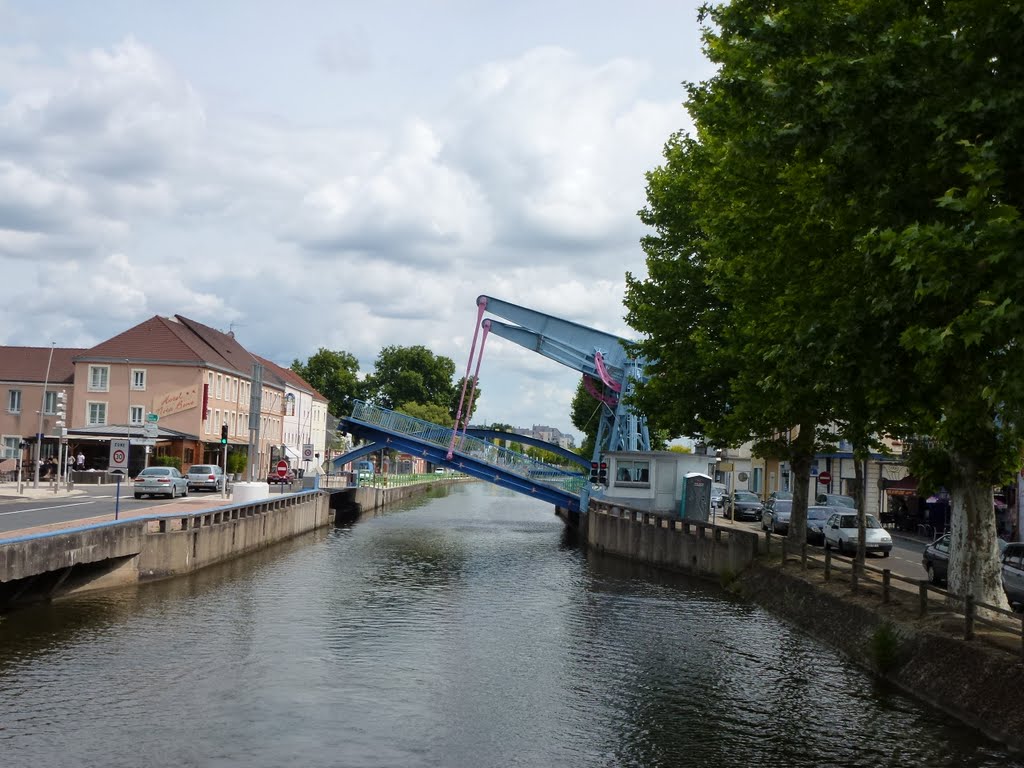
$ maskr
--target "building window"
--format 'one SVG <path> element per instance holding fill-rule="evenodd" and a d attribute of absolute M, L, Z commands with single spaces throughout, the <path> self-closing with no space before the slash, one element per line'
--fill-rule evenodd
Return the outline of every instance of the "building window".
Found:
<path fill-rule="evenodd" d="M 107 422 L 107 402 L 87 401 L 88 420 L 87 424 L 91 426 L 98 425 L 105 425 Z"/>
<path fill-rule="evenodd" d="M 45 414 L 55 414 L 57 410 L 57 392 L 53 391 L 46 391 L 44 394 L 44 407 L 43 409 Z"/>
<path fill-rule="evenodd" d="M 146 389 L 146 369 L 132 369 L 131 376 L 131 387 L 133 390 L 142 391 Z"/>
<path fill-rule="evenodd" d="M 214 397 L 214 375 L 212 372 L 208 372 L 208 385 L 207 389 L 208 393 L 208 397 Z"/>
<path fill-rule="evenodd" d="M 295 416 L 295 398 L 292 393 L 288 393 L 285 398 L 285 416 Z"/>
<path fill-rule="evenodd" d="M 216 431 L 215 433 L 219 435 L 221 423 L 220 410 L 218 409 L 214 411 L 214 418 L 213 422 L 216 426 Z"/>
<path fill-rule="evenodd" d="M 105 392 L 109 390 L 109 366 L 89 365 L 89 378 L 88 391 L 98 391 Z"/>
<path fill-rule="evenodd" d="M 221 374 L 218 374 L 216 378 L 216 395 L 215 395 L 217 399 L 222 399 L 223 383 L 223 378 Z"/>
<path fill-rule="evenodd" d="M 5 459 L 18 458 L 21 454 L 20 443 L 21 445 L 21 436 L 3 436 L 3 458 Z"/>
<path fill-rule="evenodd" d="M 130 407 L 130 425 L 139 425 L 143 424 L 144 412 L 144 406 L 134 405 Z"/>
<path fill-rule="evenodd" d="M 9 390 L 8 408 L 7 410 L 11 413 L 21 413 L 21 390 L 11 389 L 13 390 Z"/>
<path fill-rule="evenodd" d="M 618 460 L 616 464 L 615 486 L 649 487 L 649 461 Z"/>
<path fill-rule="evenodd" d="M 231 380 L 230 400 L 233 402 L 237 402 L 238 398 L 238 392 L 239 390 L 238 385 L 239 381 L 233 377 Z"/>
<path fill-rule="evenodd" d="M 187 464 L 192 464 L 194 461 L 194 448 L 184 448 L 184 462 Z"/>

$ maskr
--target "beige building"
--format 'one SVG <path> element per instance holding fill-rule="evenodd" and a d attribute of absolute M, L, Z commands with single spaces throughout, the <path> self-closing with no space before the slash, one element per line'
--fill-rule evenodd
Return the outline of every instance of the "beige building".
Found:
<path fill-rule="evenodd" d="M 42 457 L 56 456 L 61 440 L 74 457 L 81 453 L 87 470 L 104 471 L 107 467 L 111 439 L 130 440 L 129 471 L 132 475 L 161 455 L 179 458 L 183 470 L 195 463 L 220 463 L 223 457 L 222 430 L 227 434 L 227 451 L 248 454 L 252 426 L 258 426 L 253 477 L 263 478 L 286 444 L 301 457 L 302 445 L 313 443 L 323 456 L 326 428 L 327 400 L 296 374 L 250 353 L 233 336 L 179 315 L 171 317 L 155 316 L 91 348 L 0 347 L 0 385 L 4 390 L 6 409 L 0 411 L 3 459 L 31 458 L 20 446 L 42 429 Z M 259 364 L 262 372 L 258 413 L 253 414 L 253 365 Z M 284 438 L 286 419 L 292 419 L 287 443 Z"/>

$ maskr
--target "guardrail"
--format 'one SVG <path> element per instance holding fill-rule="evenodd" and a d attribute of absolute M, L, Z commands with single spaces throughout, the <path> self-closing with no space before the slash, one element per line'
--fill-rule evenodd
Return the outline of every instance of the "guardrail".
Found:
<path fill-rule="evenodd" d="M 975 625 L 980 624 L 994 628 L 1020 638 L 1020 654 L 1024 659 L 1024 614 L 1015 612 L 977 600 L 971 595 L 959 595 L 931 584 L 927 579 L 916 579 L 892 573 L 890 569 L 863 564 L 863 573 L 859 573 L 854 559 L 832 553 L 829 549 L 824 550 L 824 557 L 808 552 L 808 546 L 805 541 L 795 553 L 786 539 L 781 538 L 782 566 L 784 570 L 789 560 L 799 560 L 802 569 L 806 570 L 811 562 L 823 566 L 823 577 L 826 582 L 831 580 L 833 571 L 849 574 L 851 591 L 857 593 L 861 586 L 862 576 L 870 577 L 881 586 L 882 604 L 890 603 L 893 581 L 912 585 L 917 593 L 919 618 L 925 617 L 931 610 L 929 602 L 932 597 L 942 600 L 942 608 L 947 612 L 963 616 L 963 638 L 972 641 L 975 637 Z M 981 614 L 978 610 L 989 611 L 998 616 L 1009 618 L 1012 622 L 997 620 Z M 771 553 L 772 545 L 772 535 L 770 531 L 765 534 L 766 552 Z"/>

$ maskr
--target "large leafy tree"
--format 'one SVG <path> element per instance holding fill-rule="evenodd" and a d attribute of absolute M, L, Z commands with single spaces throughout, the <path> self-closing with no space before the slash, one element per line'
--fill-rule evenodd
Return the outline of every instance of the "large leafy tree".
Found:
<path fill-rule="evenodd" d="M 436 355 L 424 346 L 388 346 L 381 350 L 375 362 L 374 372 L 366 379 L 367 398 L 381 407 L 394 409 L 406 403 L 434 404 L 450 408 L 454 395 L 453 377 L 455 372 L 455 364 L 449 357 Z"/>
<path fill-rule="evenodd" d="M 334 351 L 321 348 L 304 363 L 297 359 L 292 362 L 291 369 L 305 380 L 328 399 L 330 413 L 337 415 L 346 415 L 351 412 L 352 401 L 360 397 L 359 364 L 356 357 L 346 351 Z"/>
<path fill-rule="evenodd" d="M 790 425 L 800 426 L 795 440 L 774 440 L 776 451 L 789 447 L 801 492 L 805 463 L 835 427 L 851 440 L 862 460 L 882 429 L 915 430 L 933 438 L 915 459 L 916 468 L 953 485 L 954 507 L 951 585 L 990 602 L 1000 601 L 990 489 L 1020 458 L 1021 388 L 1006 371 L 1019 370 L 1019 230 L 1021 122 L 1021 7 L 987 2 L 881 2 L 877 0 L 804 0 L 782 3 L 741 0 L 708 10 L 707 52 L 720 68 L 709 82 L 689 87 L 688 105 L 697 127 L 696 137 L 674 136 L 666 148 L 666 164 L 649 175 L 648 206 L 641 215 L 656 233 L 645 240 L 649 277 L 628 280 L 629 320 L 647 335 L 645 353 L 657 360 L 652 381 L 639 398 L 685 434 L 704 433 L 719 441 L 754 436 L 769 444 Z M 798 495 L 792 529 L 803 534 Z"/>

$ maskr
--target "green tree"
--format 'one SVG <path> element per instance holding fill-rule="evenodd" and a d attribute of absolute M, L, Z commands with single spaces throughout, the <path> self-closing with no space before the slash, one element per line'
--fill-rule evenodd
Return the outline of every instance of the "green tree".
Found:
<path fill-rule="evenodd" d="M 479 386 L 479 381 L 473 384 L 473 377 L 462 376 L 453 388 L 452 396 L 449 409 L 453 423 L 458 414 L 460 399 L 463 400 L 462 404 L 463 410 L 466 414 L 463 420 L 463 424 L 470 424 L 479 402 L 482 392 Z M 466 394 L 463 399 L 463 390 Z M 469 402 L 472 395 L 472 403 Z"/>
<path fill-rule="evenodd" d="M 1021 7 L 1011 4 L 950 1 L 925 4 L 874 0 L 804 0 L 782 4 L 739 0 L 707 11 L 706 50 L 719 67 L 714 79 L 689 87 L 688 106 L 697 128 L 696 137 L 673 136 L 666 148 L 666 163 L 648 176 L 648 206 L 640 215 L 655 233 L 643 242 L 649 260 L 647 279 L 628 278 L 628 321 L 647 335 L 644 347 L 655 375 L 638 400 L 682 434 L 706 434 L 715 442 L 759 438 L 762 449 L 790 456 L 797 478 L 792 531 L 801 534 L 806 465 L 816 449 L 841 434 L 854 442 L 859 468 L 880 432 L 909 431 L 932 436 L 911 456 L 917 472 L 953 485 L 954 506 L 951 586 L 989 602 L 1001 602 L 990 488 L 1020 461 L 1021 387 L 1015 382 L 1022 320 L 1017 308 L 1020 238 L 1021 64 Z"/>
<path fill-rule="evenodd" d="M 449 427 L 453 427 L 453 419 L 446 406 L 441 405 L 434 403 L 425 403 L 408 402 L 400 405 L 394 410 L 434 424 Z"/>
<path fill-rule="evenodd" d="M 390 345 L 381 350 L 376 360 L 373 374 L 367 378 L 365 390 L 369 400 L 384 408 L 395 409 L 405 403 L 435 404 L 450 408 L 455 388 L 452 382 L 455 371 L 455 364 L 450 358 L 435 355 L 424 346 L 403 347 Z"/>
<path fill-rule="evenodd" d="M 360 398 L 359 363 L 355 356 L 345 351 L 333 351 L 321 348 L 304 363 L 297 359 L 292 362 L 291 369 L 300 376 L 328 399 L 330 413 L 337 415 L 347 415 L 351 413 L 353 400 Z"/>

